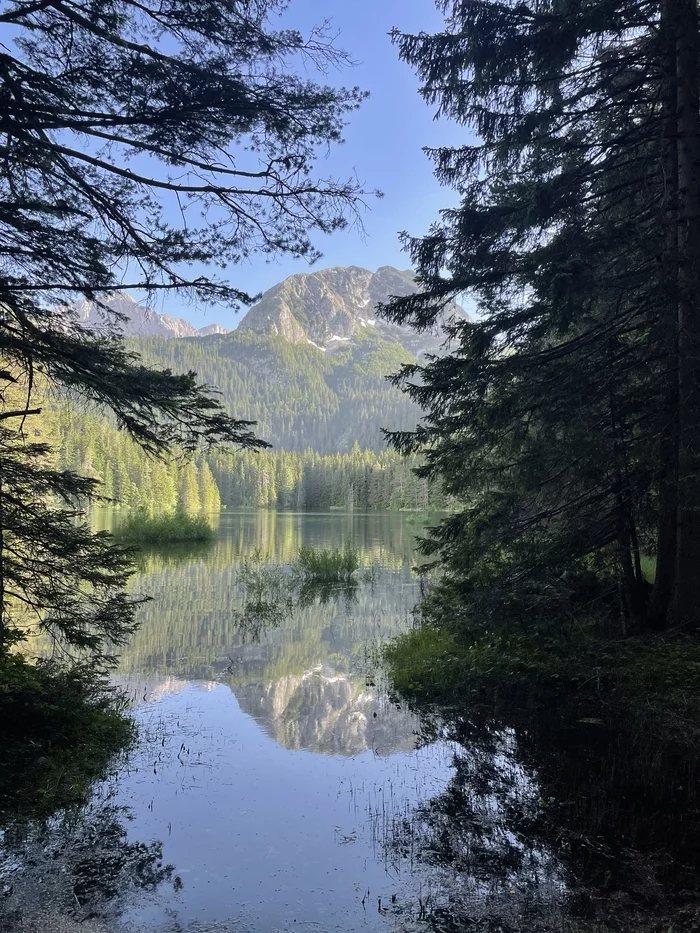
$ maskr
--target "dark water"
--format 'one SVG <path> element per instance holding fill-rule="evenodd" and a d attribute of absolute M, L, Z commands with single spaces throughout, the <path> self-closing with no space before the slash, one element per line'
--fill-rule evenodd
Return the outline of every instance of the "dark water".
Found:
<path fill-rule="evenodd" d="M 153 597 L 140 611 L 142 626 L 124 653 L 117 680 L 129 693 L 142 738 L 85 807 L 15 837 L 7 832 L 0 854 L 0 932 L 209 933 L 308 931 L 314 933 L 477 930 L 487 932 L 690 930 L 692 926 L 644 926 L 657 882 L 646 868 L 637 870 L 636 920 L 599 925 L 623 894 L 614 876 L 632 836 L 661 811 L 655 798 L 634 810 L 634 790 L 619 763 L 603 751 L 615 741 L 593 721 L 567 733 L 555 709 L 551 736 L 496 713 L 480 719 L 463 710 L 412 709 L 388 694 L 376 648 L 410 626 L 419 588 L 412 570 L 417 523 L 399 515 L 283 514 L 263 513 L 223 515 L 214 547 L 144 555 L 133 590 Z M 250 612 L 251 580 L 264 577 L 266 590 L 282 589 L 300 545 L 336 546 L 350 543 L 360 550 L 362 565 L 355 587 L 298 591 L 280 613 Z M 617 850 L 605 835 L 628 834 Z M 596 886 L 581 896 L 582 882 L 595 875 Z M 592 921 L 589 908 L 597 896 L 601 902 Z"/>

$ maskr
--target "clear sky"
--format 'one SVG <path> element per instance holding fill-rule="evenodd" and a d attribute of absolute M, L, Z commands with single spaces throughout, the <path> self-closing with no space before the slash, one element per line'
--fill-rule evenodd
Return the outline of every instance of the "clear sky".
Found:
<path fill-rule="evenodd" d="M 251 294 L 263 291 L 292 274 L 339 265 L 358 265 L 373 269 L 385 264 L 406 268 L 410 265 L 407 255 L 401 251 L 398 234 L 402 229 L 417 235 L 425 233 L 440 209 L 454 203 L 455 193 L 441 187 L 433 177 L 431 164 L 422 147 L 465 142 L 465 129 L 446 121 L 434 121 L 432 111 L 418 94 L 418 80 L 410 67 L 401 62 L 388 34 L 394 26 L 404 31 L 438 31 L 443 20 L 430 0 L 292 0 L 284 21 L 304 31 L 328 17 L 340 35 L 336 43 L 350 54 L 357 66 L 327 75 L 328 83 L 355 86 L 370 91 L 371 96 L 351 118 L 345 144 L 324 155 L 318 164 L 319 175 L 345 176 L 355 171 L 367 188 L 383 190 L 383 200 L 370 199 L 370 210 L 364 215 L 365 239 L 354 228 L 326 237 L 317 236 L 315 242 L 325 255 L 313 268 L 303 261 L 284 258 L 269 262 L 255 256 L 246 264 L 228 269 L 228 279 Z M 181 305 L 172 295 L 157 302 L 156 310 L 191 319 L 197 326 L 219 320 L 226 327 L 235 327 L 244 311 L 237 315 L 225 308 L 211 308 L 203 312 Z"/>

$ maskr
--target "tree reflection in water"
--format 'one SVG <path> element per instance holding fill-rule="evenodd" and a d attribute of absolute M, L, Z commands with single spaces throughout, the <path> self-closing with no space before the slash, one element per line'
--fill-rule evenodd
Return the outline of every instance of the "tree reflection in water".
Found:
<path fill-rule="evenodd" d="M 562 708 L 503 712 L 430 707 L 413 702 L 414 712 L 421 712 L 422 742 L 427 744 L 440 737 L 454 744 L 454 771 L 447 789 L 382 829 L 383 844 L 398 868 L 408 865 L 417 877 L 429 880 L 399 912 L 401 931 L 418 928 L 449 933 L 471 929 L 484 933 L 673 933 L 700 929 L 696 904 L 700 901 L 700 788 L 697 783 L 697 764 L 674 759 L 667 746 L 661 754 L 658 738 L 633 728 L 636 723 L 624 718 L 577 718 L 576 711 Z"/>
<path fill-rule="evenodd" d="M 130 818 L 129 811 L 110 802 L 109 791 L 81 807 L 60 813 L 47 821 L 12 825 L 3 831 L 0 853 L 0 933 L 33 933 L 37 931 L 87 931 L 96 923 L 99 930 L 116 929 L 118 917 L 137 893 L 154 891 L 162 885 L 170 883 L 175 891 L 182 885 L 172 865 L 163 864 L 161 841 L 145 843 L 129 840 L 126 824 Z"/>

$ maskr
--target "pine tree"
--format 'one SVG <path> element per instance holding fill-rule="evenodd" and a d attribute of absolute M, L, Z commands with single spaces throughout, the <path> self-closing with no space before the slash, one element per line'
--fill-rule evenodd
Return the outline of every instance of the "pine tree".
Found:
<path fill-rule="evenodd" d="M 447 28 L 437 35 L 395 35 L 402 58 L 418 68 L 426 99 L 475 132 L 477 138 L 460 148 L 434 151 L 438 177 L 462 192 L 461 206 L 445 213 L 426 238 L 409 241 L 423 293 L 394 300 L 383 311 L 396 322 L 429 328 L 451 299 L 467 294 L 476 300 L 480 318 L 451 328 L 459 349 L 445 357 L 404 369 L 399 381 L 430 414 L 418 430 L 392 436 L 396 448 L 426 454 L 419 475 L 443 477 L 446 490 L 469 505 L 438 530 L 426 550 L 439 553 L 448 570 L 447 580 L 487 626 L 508 607 L 513 618 L 536 620 L 541 611 L 567 613 L 591 567 L 620 591 L 623 626 L 696 625 L 700 616 L 700 488 L 696 458 L 700 434 L 697 363 L 700 259 L 697 5 L 695 1 L 551 0 L 536 4 L 444 0 Z M 640 552 L 657 540 L 657 587 L 649 605 Z"/>

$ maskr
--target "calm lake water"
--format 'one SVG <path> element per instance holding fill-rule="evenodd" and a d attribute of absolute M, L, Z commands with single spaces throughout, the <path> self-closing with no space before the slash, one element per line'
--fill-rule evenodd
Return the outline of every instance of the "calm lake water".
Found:
<path fill-rule="evenodd" d="M 435 716 L 420 717 L 389 696 L 375 659 L 377 646 L 409 626 L 420 589 L 412 569 L 417 521 L 398 515 L 261 513 L 223 514 L 215 546 L 145 554 L 132 590 L 152 597 L 140 610 L 142 626 L 124 652 L 116 680 L 128 691 L 141 732 L 140 742 L 78 814 L 58 815 L 51 825 L 4 851 L 0 870 L 6 911 L 21 905 L 25 930 L 150 931 L 177 933 L 307 931 L 322 933 L 464 929 L 459 916 L 490 930 L 515 929 L 527 917 L 555 916 L 567 887 L 566 874 L 554 854 L 514 825 L 513 815 L 540 806 L 536 774 L 513 755 L 514 736 L 506 730 L 490 731 L 487 742 L 457 741 Z M 251 583 L 265 574 L 266 586 L 283 586 L 300 545 L 337 546 L 349 543 L 359 549 L 362 565 L 356 587 L 298 592 L 280 614 L 251 611 Z"/>

